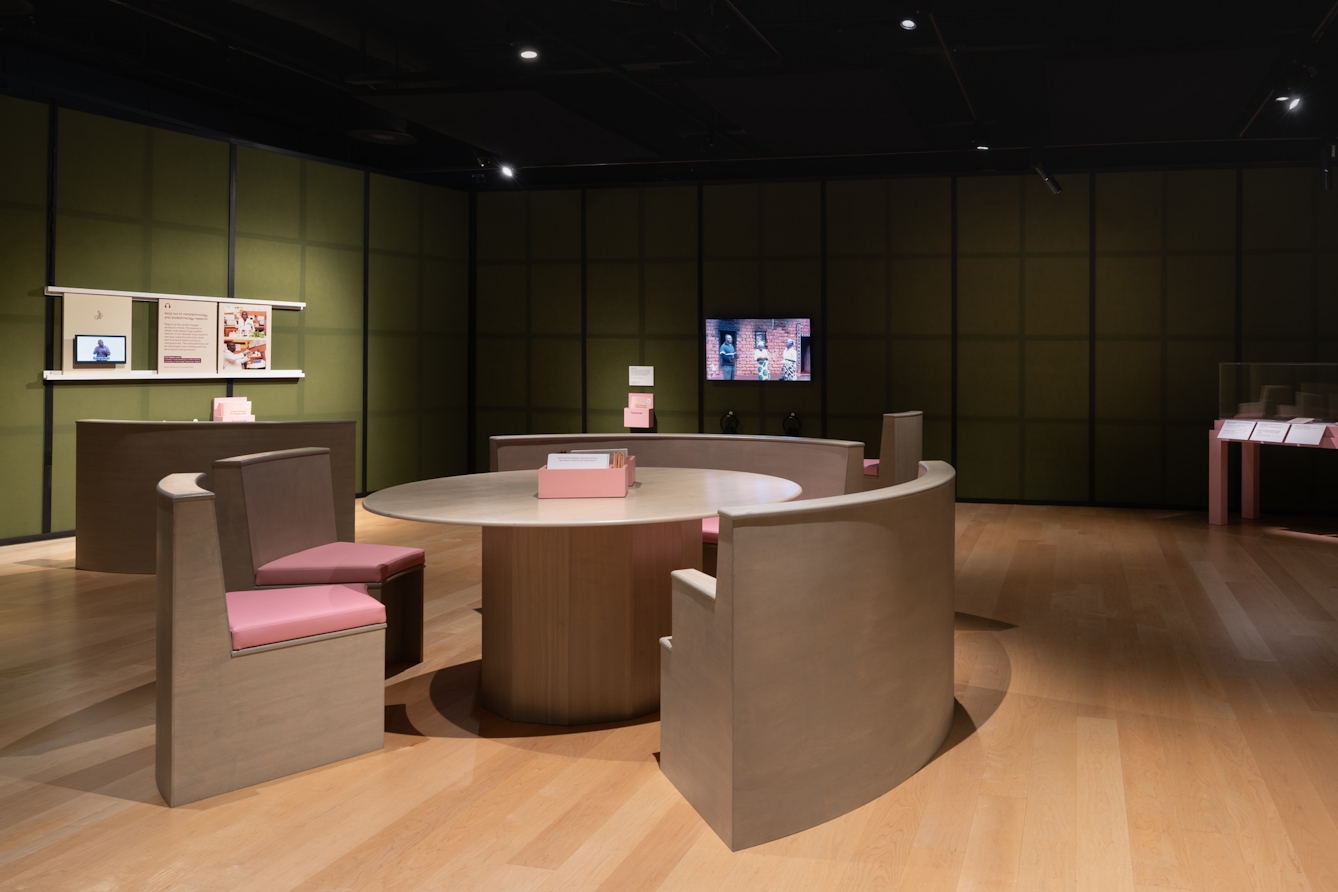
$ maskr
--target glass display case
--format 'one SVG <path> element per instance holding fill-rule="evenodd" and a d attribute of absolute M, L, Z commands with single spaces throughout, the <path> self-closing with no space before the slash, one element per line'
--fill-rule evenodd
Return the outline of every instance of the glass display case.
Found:
<path fill-rule="evenodd" d="M 1338 422 L 1338 363 L 1221 363 L 1219 374 L 1219 418 L 1224 419 L 1246 419 L 1264 421 L 1293 421 Z"/>

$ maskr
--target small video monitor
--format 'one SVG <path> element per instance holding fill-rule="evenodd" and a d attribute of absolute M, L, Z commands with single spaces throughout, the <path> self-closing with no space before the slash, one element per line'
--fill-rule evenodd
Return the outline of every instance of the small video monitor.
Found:
<path fill-rule="evenodd" d="M 126 337 L 111 335 L 74 335 L 74 362 L 81 364 L 124 364 L 126 360 Z"/>

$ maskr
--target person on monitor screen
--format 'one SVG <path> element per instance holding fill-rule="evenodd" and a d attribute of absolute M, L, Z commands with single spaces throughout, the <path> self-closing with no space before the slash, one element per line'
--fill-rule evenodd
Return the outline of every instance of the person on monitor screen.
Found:
<path fill-rule="evenodd" d="M 105 343 L 103 339 L 98 339 L 97 344 L 91 353 L 95 362 L 108 362 L 111 358 L 111 350 Z"/>
<path fill-rule="evenodd" d="M 722 380 L 734 380 L 736 353 L 732 335 L 726 334 L 719 348 L 719 360 Z"/>
<path fill-rule="evenodd" d="M 793 338 L 787 338 L 786 343 L 786 347 L 783 353 L 782 376 L 783 380 L 790 381 L 798 381 L 798 359 L 797 352 L 795 348 L 795 342 Z"/>
<path fill-rule="evenodd" d="M 765 332 L 758 331 L 755 336 L 756 347 L 754 356 L 756 363 L 758 381 L 769 381 L 769 363 L 770 359 Z"/>

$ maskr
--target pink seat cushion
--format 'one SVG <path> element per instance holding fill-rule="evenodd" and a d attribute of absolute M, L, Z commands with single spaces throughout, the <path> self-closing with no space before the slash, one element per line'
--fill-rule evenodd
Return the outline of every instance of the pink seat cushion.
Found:
<path fill-rule="evenodd" d="M 719 519 L 718 515 L 702 519 L 702 535 L 704 543 L 718 543 L 719 537 Z"/>
<path fill-rule="evenodd" d="M 305 585 L 339 583 L 379 583 L 404 570 L 424 564 L 425 558 L 423 549 L 363 543 L 334 542 L 297 552 L 262 565 L 256 572 L 256 585 Z"/>
<path fill-rule="evenodd" d="M 879 471 L 880 459 L 863 459 L 863 474 L 866 476 L 879 476 Z"/>
<path fill-rule="evenodd" d="M 324 585 L 294 588 L 228 592 L 225 596 L 233 650 L 351 629 L 385 622 L 385 606 L 368 595 L 364 585 Z"/>

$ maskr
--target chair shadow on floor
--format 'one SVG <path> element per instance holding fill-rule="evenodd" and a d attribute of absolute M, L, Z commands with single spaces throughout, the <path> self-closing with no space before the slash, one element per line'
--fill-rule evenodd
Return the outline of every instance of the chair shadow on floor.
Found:
<path fill-rule="evenodd" d="M 426 703 L 422 702 L 423 677 L 411 678 L 387 688 L 386 732 L 407 737 L 473 737 L 499 740 L 525 749 L 555 735 L 585 734 L 659 721 L 659 712 L 623 721 L 572 726 L 563 726 L 510 721 L 480 706 L 481 660 L 475 659 L 433 671 L 426 682 Z M 994 715 L 1006 695 L 1011 672 L 1007 654 L 995 634 L 1016 628 L 1011 623 L 958 612 L 954 621 L 955 632 L 973 635 L 972 647 L 978 652 L 974 665 L 987 661 L 991 667 L 991 684 L 978 686 L 960 683 L 956 685 L 957 693 L 951 730 L 934 759 L 940 757 L 965 740 Z"/>

